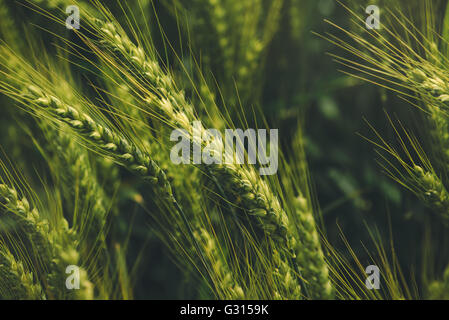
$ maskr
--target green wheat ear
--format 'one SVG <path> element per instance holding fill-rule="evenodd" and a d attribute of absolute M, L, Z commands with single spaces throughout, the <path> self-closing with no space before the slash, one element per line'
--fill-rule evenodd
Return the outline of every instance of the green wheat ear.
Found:
<path fill-rule="evenodd" d="M 216 239 L 206 230 L 203 228 L 199 228 L 194 233 L 195 238 L 198 240 L 200 247 L 204 249 L 204 253 L 205 255 L 211 263 L 211 268 L 215 277 L 214 281 L 216 286 L 220 288 L 219 290 L 222 291 L 226 298 L 231 299 L 245 299 L 245 293 L 241 286 L 237 283 L 233 274 L 224 261 L 216 243 Z"/>
<path fill-rule="evenodd" d="M 63 218 L 57 229 L 52 227 L 46 219 L 42 218 L 39 212 L 36 208 L 31 208 L 30 204 L 25 197 L 20 198 L 16 190 L 0 183 L 0 216 L 5 217 L 14 222 L 14 227 L 21 231 L 28 238 L 31 248 L 25 248 L 25 254 L 30 255 L 34 269 L 38 271 L 39 280 L 46 298 L 49 299 L 63 299 L 72 298 L 93 299 L 93 287 L 88 279 L 85 271 L 80 267 L 80 282 L 82 287 L 80 290 L 70 291 L 65 287 L 66 276 L 65 272 L 67 265 L 79 265 L 79 255 L 75 248 L 78 241 L 75 231 L 69 229 L 67 221 Z M 14 264 L 9 266 L 16 267 Z"/>
<path fill-rule="evenodd" d="M 33 104 L 48 111 L 58 119 L 64 122 L 95 146 L 112 157 L 119 163 L 133 172 L 140 176 L 154 186 L 164 197 L 172 202 L 176 201 L 173 196 L 173 192 L 164 172 L 160 168 L 149 156 L 123 137 L 94 121 L 91 117 L 84 113 L 63 102 L 55 96 L 47 94 L 35 85 L 28 86 L 28 97 Z"/>
<path fill-rule="evenodd" d="M 42 288 L 39 283 L 35 281 L 35 277 L 32 272 L 27 272 L 21 262 L 16 260 L 9 250 L 5 246 L 0 249 L 0 297 L 7 299 L 23 299 L 36 300 L 45 298 Z"/>
<path fill-rule="evenodd" d="M 420 190 L 416 192 L 416 195 L 428 206 L 436 211 L 440 216 L 442 220 L 445 224 L 449 226 L 449 194 L 442 182 L 440 178 L 434 172 L 426 170 L 419 166 L 415 165 L 413 170 L 416 175 L 416 184 L 419 185 Z"/>
<path fill-rule="evenodd" d="M 313 213 L 306 198 L 299 196 L 295 199 L 295 207 L 297 216 L 299 223 L 298 227 L 299 243 L 298 248 L 296 252 L 298 264 L 303 277 L 309 282 L 310 292 L 312 298 L 320 299 L 333 297 L 334 293 L 335 293 L 330 280 L 328 267 L 325 261 L 323 252 L 321 246 L 320 237 L 318 233 Z"/>

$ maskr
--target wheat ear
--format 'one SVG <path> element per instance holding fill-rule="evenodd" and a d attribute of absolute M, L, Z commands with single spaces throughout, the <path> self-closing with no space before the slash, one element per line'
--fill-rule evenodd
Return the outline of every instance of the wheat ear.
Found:
<path fill-rule="evenodd" d="M 40 280 L 45 292 L 47 298 L 54 299 L 70 298 L 93 299 L 93 286 L 88 279 L 87 274 L 84 269 L 80 268 L 80 282 L 81 286 L 80 290 L 70 291 L 65 287 L 65 282 L 66 276 L 65 271 L 67 266 L 72 265 L 77 265 L 79 262 L 79 255 L 74 245 L 78 242 L 76 232 L 68 228 L 68 224 L 66 220 L 62 218 L 58 228 L 52 228 L 47 220 L 42 218 L 36 208 L 32 209 L 28 201 L 25 197 L 20 198 L 16 190 L 0 183 L 0 213 L 4 214 L 14 222 L 17 227 L 21 229 L 28 238 L 33 250 L 29 253 L 35 253 L 34 262 L 36 270 L 40 270 L 43 275 Z"/>
<path fill-rule="evenodd" d="M 311 297 L 319 299 L 327 299 L 333 297 L 333 288 L 329 276 L 329 272 L 327 264 L 325 261 L 323 252 L 321 246 L 320 238 L 318 233 L 313 213 L 306 198 L 302 196 L 298 196 L 295 200 L 296 215 L 299 223 L 298 228 L 299 241 L 301 245 L 296 252 L 297 260 L 301 274 L 309 283 Z"/>
<path fill-rule="evenodd" d="M 28 94 L 31 102 L 40 107 L 48 110 L 60 120 L 64 122 L 86 139 L 103 151 L 110 155 L 119 163 L 131 171 L 139 175 L 159 190 L 164 197 L 172 201 L 176 201 L 173 196 L 172 190 L 164 172 L 159 167 L 156 163 L 129 141 L 96 122 L 89 116 L 64 103 L 56 97 L 45 93 L 39 88 L 33 85 L 28 87 Z"/>
<path fill-rule="evenodd" d="M 449 194 L 441 180 L 434 172 L 426 170 L 419 166 L 415 165 L 413 171 L 415 178 L 414 184 L 415 184 L 418 190 L 413 190 L 416 195 L 422 200 L 424 204 L 436 211 L 439 215 L 444 223 L 449 226 Z"/>
<path fill-rule="evenodd" d="M 212 276 L 214 284 L 225 297 L 231 299 L 245 299 L 245 295 L 242 288 L 235 280 L 234 276 L 220 253 L 214 237 L 204 228 L 198 228 L 194 233 L 195 237 L 198 241 L 201 248 L 203 248 L 205 257 L 207 257 L 210 262 L 211 268 L 213 272 Z"/>
<path fill-rule="evenodd" d="M 16 299 L 39 300 L 45 298 L 40 284 L 36 282 L 32 272 L 27 272 L 21 262 L 16 260 L 15 258 L 7 248 L 0 248 L 0 298 L 5 299 Z"/>

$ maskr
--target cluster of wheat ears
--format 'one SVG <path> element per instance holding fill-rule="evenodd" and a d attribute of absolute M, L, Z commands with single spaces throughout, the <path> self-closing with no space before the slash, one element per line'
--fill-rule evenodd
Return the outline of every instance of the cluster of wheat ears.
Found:
<path fill-rule="evenodd" d="M 269 46 L 279 27 L 283 10 L 288 10 L 293 37 L 301 26 L 302 0 L 211 0 L 117 1 L 115 5 L 123 13 L 120 22 L 101 1 L 39 0 L 17 2 L 0 0 L 0 74 L 2 155 L 0 172 L 0 299 L 128 299 L 133 297 L 134 274 L 126 258 L 126 239 L 123 244 L 109 234 L 115 219 L 126 214 L 126 201 L 134 201 L 149 217 L 148 231 L 160 238 L 185 276 L 209 297 L 224 299 L 400 299 L 414 297 L 395 265 L 388 262 L 379 249 L 384 285 L 381 290 L 366 290 L 364 267 L 358 261 L 348 262 L 327 242 L 319 211 L 311 191 L 300 120 L 286 152 L 280 152 L 278 174 L 260 177 L 257 166 L 246 164 L 203 164 L 175 165 L 170 160 L 170 131 L 180 128 L 193 135 L 192 123 L 200 123 L 199 130 L 266 126 L 257 107 L 263 90 L 262 76 Z M 379 136 L 373 142 L 383 151 L 386 173 L 413 192 L 445 220 L 449 222 L 449 195 L 446 189 L 449 171 L 449 134 L 446 110 L 449 99 L 449 78 L 446 73 L 449 34 L 438 35 L 430 1 L 426 1 L 426 35 L 404 15 L 391 13 L 393 28 L 366 32 L 362 16 L 346 8 L 356 23 L 353 31 L 329 23 L 336 29 L 323 37 L 352 54 L 354 59 L 334 57 L 354 74 L 395 90 L 423 110 L 423 117 L 435 147 L 432 152 L 423 149 L 412 135 L 398 129 L 404 150 L 397 150 Z M 174 45 L 159 22 L 157 9 L 161 6 L 175 18 L 179 41 Z M 65 7 L 75 4 L 80 8 L 81 30 L 67 30 Z M 431 282 L 426 290 L 431 298 L 449 296 L 447 275 L 443 280 Z M 79 289 L 66 287 L 67 266 L 79 266 Z M 19 13 L 12 13 L 17 5 L 30 21 L 22 25 Z M 130 183 L 140 192 L 126 193 Z"/>

